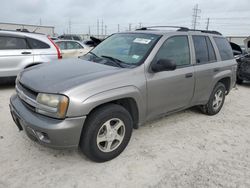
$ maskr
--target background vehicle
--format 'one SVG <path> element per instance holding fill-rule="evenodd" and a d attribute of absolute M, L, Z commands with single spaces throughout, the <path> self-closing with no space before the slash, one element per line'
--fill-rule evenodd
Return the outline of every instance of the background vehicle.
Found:
<path fill-rule="evenodd" d="M 241 56 L 236 59 L 238 64 L 237 75 L 237 84 L 242 84 L 244 80 L 246 81 L 250 81 L 250 54 L 246 54 L 246 55 Z"/>
<path fill-rule="evenodd" d="M 82 41 L 82 40 L 81 36 L 77 35 L 69 34 L 63 34 L 65 35 L 60 35 L 58 38 L 62 40 L 71 40 Z"/>
<path fill-rule="evenodd" d="M 54 42 L 57 44 L 61 51 L 62 55 L 63 58 L 76 57 L 78 57 L 84 55 L 89 52 L 92 48 L 85 45 L 84 45 L 78 41 L 70 40 L 58 40 Z"/>
<path fill-rule="evenodd" d="M 43 144 L 52 147 L 80 147 L 84 154 L 94 161 L 102 162 L 113 159 L 123 151 L 129 142 L 133 128 L 137 128 L 147 121 L 194 106 L 199 106 L 204 114 L 215 115 L 221 110 L 226 96 L 235 84 L 237 65 L 229 42 L 217 32 L 209 31 L 194 31 L 187 28 L 180 28 L 176 31 L 164 31 L 151 28 L 144 28 L 134 32 L 117 33 L 107 38 L 86 55 L 76 59 L 67 59 L 60 63 L 51 64 L 47 66 L 40 65 L 34 69 L 25 70 L 17 80 L 16 94 L 11 97 L 10 107 L 13 118 L 20 130 L 25 129 L 28 135 Z"/>
<path fill-rule="evenodd" d="M 0 30 L 0 77 L 15 77 L 22 70 L 28 67 L 58 59 L 61 59 L 61 54 L 59 48 L 54 44 L 52 40 L 45 35 L 26 32 L 4 31 Z"/>

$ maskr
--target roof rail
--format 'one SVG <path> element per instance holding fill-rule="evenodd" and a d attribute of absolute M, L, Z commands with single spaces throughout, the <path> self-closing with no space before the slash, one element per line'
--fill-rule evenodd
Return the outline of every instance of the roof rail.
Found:
<path fill-rule="evenodd" d="M 3 29 L 0 28 L 0 31 L 5 31 L 16 32 L 29 33 L 33 34 L 31 33 L 44 35 L 43 33 L 34 32 L 30 32 L 30 31 L 24 28 L 25 29 L 17 29 L 13 30 Z"/>
<path fill-rule="evenodd" d="M 198 31 L 204 33 L 214 34 L 218 35 L 222 35 L 221 33 L 217 31 L 203 30 L 190 29 L 186 27 L 178 26 L 151 26 L 147 27 L 143 27 L 135 30 L 148 30 L 156 28 L 176 28 L 178 32 L 179 31 L 187 31 L 185 32 L 192 31 Z"/>
<path fill-rule="evenodd" d="M 204 33 L 214 34 L 218 35 L 222 35 L 220 32 L 211 30 L 203 30 L 189 29 L 180 29 L 177 31 L 198 31 Z"/>
<path fill-rule="evenodd" d="M 181 29 L 186 30 L 184 29 L 188 30 L 188 28 L 179 26 L 151 26 L 147 27 L 143 27 L 135 30 L 145 30 L 157 28 L 178 28 L 177 32 L 179 30 L 183 30 Z"/>

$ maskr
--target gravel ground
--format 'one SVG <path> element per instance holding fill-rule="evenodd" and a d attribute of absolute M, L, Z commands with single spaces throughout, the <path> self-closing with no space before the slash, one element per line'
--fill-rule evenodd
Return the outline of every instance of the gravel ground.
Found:
<path fill-rule="evenodd" d="M 193 109 L 174 114 L 156 121 L 148 123 L 139 129 L 134 131 L 131 141 L 125 151 L 118 157 L 110 162 L 102 163 L 95 163 L 90 161 L 77 150 L 55 150 L 44 147 L 28 139 L 24 132 L 18 132 L 18 131 L 10 116 L 8 105 L 10 96 L 14 91 L 14 86 L 0 86 L 0 187 L 5 188 L 12 187 L 16 188 L 33 187 L 58 187 L 62 188 L 77 187 L 91 188 L 98 187 L 126 187 L 124 188 L 137 187 L 149 188 L 157 187 L 161 188 L 172 187 L 195 187 L 199 188 L 204 187 L 250 187 L 250 84 L 246 84 L 233 90 L 226 99 L 224 107 L 218 115 L 212 117 L 204 115 Z"/>

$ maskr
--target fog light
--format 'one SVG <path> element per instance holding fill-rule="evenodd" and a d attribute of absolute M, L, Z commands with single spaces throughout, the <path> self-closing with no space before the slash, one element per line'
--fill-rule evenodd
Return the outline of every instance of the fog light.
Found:
<path fill-rule="evenodd" d="M 40 141 L 41 140 L 42 142 L 49 143 L 51 142 L 47 134 L 43 132 L 40 132 L 36 131 L 36 134 Z"/>

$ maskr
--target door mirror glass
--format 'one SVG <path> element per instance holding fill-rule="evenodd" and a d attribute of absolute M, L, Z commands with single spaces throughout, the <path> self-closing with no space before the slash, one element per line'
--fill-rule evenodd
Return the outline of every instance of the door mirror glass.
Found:
<path fill-rule="evenodd" d="M 162 59 L 158 60 L 155 64 L 154 62 L 151 68 L 152 71 L 155 72 L 170 71 L 172 71 L 176 69 L 176 64 L 173 60 L 167 59 Z"/>

